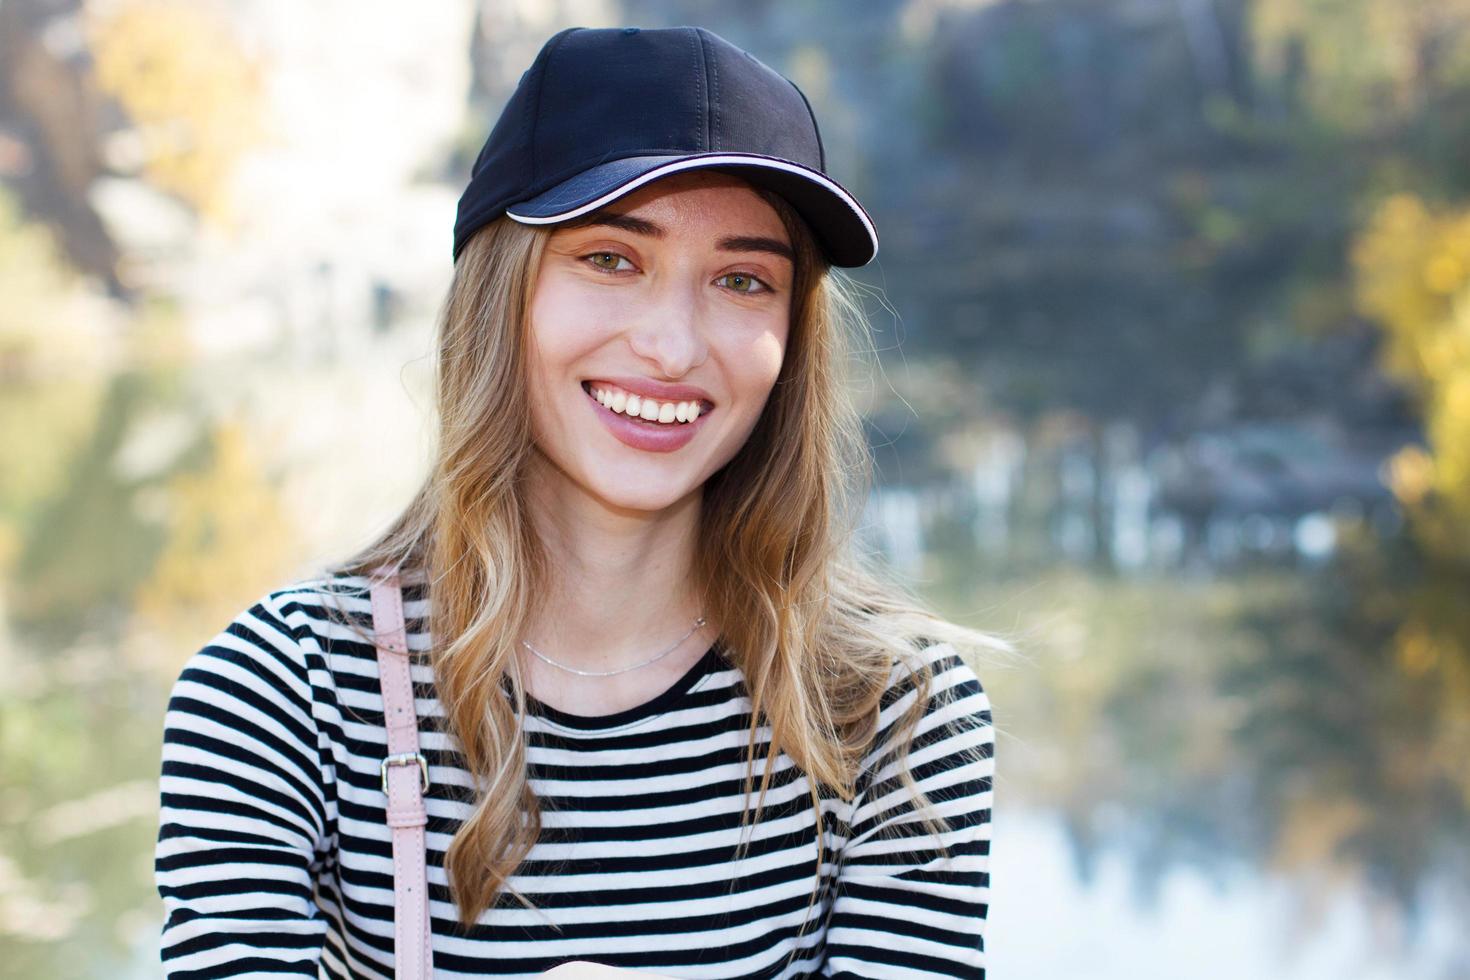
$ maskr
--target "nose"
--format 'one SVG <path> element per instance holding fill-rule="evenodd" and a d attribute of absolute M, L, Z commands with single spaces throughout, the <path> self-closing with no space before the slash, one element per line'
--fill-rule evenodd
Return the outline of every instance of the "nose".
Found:
<path fill-rule="evenodd" d="M 652 292 L 645 308 L 641 310 L 628 336 L 630 346 L 634 353 L 667 378 L 679 378 L 703 363 L 708 354 L 705 315 L 700 302 L 698 286 L 669 282 Z"/>

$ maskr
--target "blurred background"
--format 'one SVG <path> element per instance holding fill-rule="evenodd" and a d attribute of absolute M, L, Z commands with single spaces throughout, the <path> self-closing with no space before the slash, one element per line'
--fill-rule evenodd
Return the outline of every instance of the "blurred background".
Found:
<path fill-rule="evenodd" d="M 0 0 L 0 964 L 15 977 L 155 977 L 161 909 L 151 878 L 164 698 L 183 661 L 251 602 L 362 542 L 405 502 L 428 462 L 431 327 L 449 277 L 453 206 L 498 108 L 545 38 L 563 26 L 704 24 L 754 52 L 798 83 L 815 103 L 833 172 L 871 208 L 884 239 L 881 259 L 855 277 L 867 286 L 878 366 L 860 386 L 879 472 L 863 533 L 901 575 L 954 620 L 1014 636 L 1026 660 L 979 667 L 1000 728 L 989 949 L 994 977 L 1470 978 L 1470 89 L 1470 0 L 750 0 L 724 4 L 627 0 L 441 0 L 413 5 L 362 0 Z"/>

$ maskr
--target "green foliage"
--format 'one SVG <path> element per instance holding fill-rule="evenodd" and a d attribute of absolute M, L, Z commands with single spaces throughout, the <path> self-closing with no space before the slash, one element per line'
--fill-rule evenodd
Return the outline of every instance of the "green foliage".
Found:
<path fill-rule="evenodd" d="M 1421 881 L 1443 864 L 1470 859 L 1470 771 L 1463 765 L 1470 752 L 1470 614 L 1463 603 L 1470 577 L 1429 570 L 1409 548 L 1383 548 L 1369 531 L 1344 524 L 1347 543 L 1337 562 L 1319 576 L 1262 571 L 1225 580 L 1158 577 L 1111 579 L 1059 569 L 1019 582 L 977 584 L 960 569 L 950 570 L 928 591 L 947 614 L 976 627 L 1004 630 L 1031 661 L 1020 666 L 976 665 L 996 707 L 998 789 L 1012 804 L 1058 808 L 1071 816 L 1083 871 L 1103 841 L 1130 852 L 1145 883 L 1178 862 L 1226 875 L 1241 861 L 1310 876 L 1342 876 L 1377 887 L 1404 913 L 1413 913 Z"/>
<path fill-rule="evenodd" d="M 5 465 L 0 466 L 0 575 L 8 573 L 19 552 L 24 529 L 29 527 L 64 474 L 67 461 L 91 428 L 105 386 L 106 358 L 105 332 L 111 324 L 95 322 L 99 312 L 82 284 L 64 263 L 46 228 L 23 222 L 12 194 L 0 186 L 0 295 L 6 299 L 0 305 L 0 441 Z"/>
<path fill-rule="evenodd" d="M 1306 113 L 1349 134 L 1369 135 L 1414 119 L 1441 92 L 1470 85 L 1470 4 L 1463 0 L 1272 0 L 1253 5 L 1253 42 L 1263 78 L 1282 97 L 1299 103 Z"/>
<path fill-rule="evenodd" d="M 157 829 L 157 765 L 164 693 L 153 676 L 131 671 L 111 649 L 74 649 L 66 663 L 45 668 L 33 662 L 10 672 L 0 691 L 0 821 L 0 911 L 0 956 L 12 976 L 130 976 L 140 946 L 156 970 L 156 936 L 161 914 L 148 858 Z"/>

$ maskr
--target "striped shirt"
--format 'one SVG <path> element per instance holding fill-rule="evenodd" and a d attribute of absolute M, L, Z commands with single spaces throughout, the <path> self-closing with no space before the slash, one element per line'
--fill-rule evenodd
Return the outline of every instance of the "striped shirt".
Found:
<path fill-rule="evenodd" d="M 602 717 L 573 715 L 531 699 L 525 730 L 529 782 L 542 804 L 543 832 L 510 883 L 537 906 L 533 911 L 504 891 L 468 931 L 459 924 L 446 882 L 443 853 L 469 810 L 470 776 L 448 733 L 434 691 L 423 586 L 407 583 L 404 598 L 422 750 L 430 765 L 426 836 L 435 976 L 535 975 L 573 958 L 683 978 L 984 976 L 994 735 L 988 701 L 974 670 L 947 644 L 931 643 L 922 650 L 937 674 L 907 764 L 951 828 L 937 839 L 919 823 L 890 752 L 895 723 L 916 698 L 906 669 L 895 665 L 853 801 L 820 790 L 823 825 L 819 898 L 809 909 L 819 850 L 808 780 L 784 753 L 776 757 L 761 819 L 748 827 L 749 849 L 735 861 L 742 811 L 753 804 L 766 763 L 758 751 L 753 795 L 743 796 L 751 705 L 742 674 L 716 643 L 675 685 L 640 706 Z M 326 616 L 329 601 L 366 629 L 372 622 L 365 578 L 334 577 L 301 582 L 262 597 L 187 661 L 173 688 L 165 720 L 155 878 L 166 909 L 160 950 L 169 978 L 301 975 L 340 978 L 391 978 L 394 948 L 391 843 L 379 770 L 387 748 L 374 647 Z M 757 745 L 768 745 L 769 727 L 760 726 Z"/>

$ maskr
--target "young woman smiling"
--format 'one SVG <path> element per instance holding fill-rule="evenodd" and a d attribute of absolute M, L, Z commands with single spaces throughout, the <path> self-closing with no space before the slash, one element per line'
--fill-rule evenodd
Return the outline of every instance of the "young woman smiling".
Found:
<path fill-rule="evenodd" d="M 168 913 L 161 946 L 170 977 L 285 973 L 339 977 L 522 975 L 724 977 L 984 977 L 993 737 L 988 701 L 964 653 L 1006 649 L 1003 641 L 941 621 L 864 565 L 851 540 L 865 490 L 866 443 L 843 382 L 856 315 L 831 268 L 870 261 L 878 244 L 867 212 L 828 176 L 815 121 L 800 91 L 777 73 L 706 30 L 567 30 L 548 40 L 493 129 L 459 205 L 453 278 L 438 335 L 438 447 L 425 485 L 384 535 L 340 565 L 262 597 L 189 661 L 176 684 L 165 723 L 157 881 Z"/>

